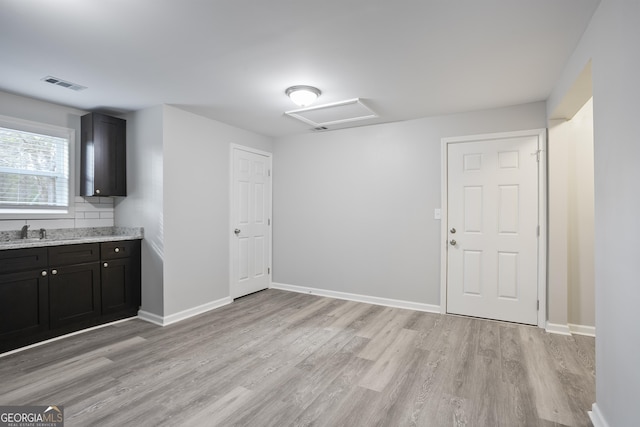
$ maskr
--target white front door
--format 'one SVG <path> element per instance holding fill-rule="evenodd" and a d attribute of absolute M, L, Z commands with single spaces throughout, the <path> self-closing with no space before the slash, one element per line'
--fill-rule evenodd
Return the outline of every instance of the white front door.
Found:
<path fill-rule="evenodd" d="M 538 203 L 538 164 L 541 148 L 539 135 L 522 136 L 447 143 L 447 290 L 447 312 L 452 313 L 529 324 L 538 324 Z"/>
<path fill-rule="evenodd" d="M 271 158 L 269 154 L 233 146 L 232 159 L 232 169 L 231 238 L 231 297 L 235 298 L 268 288 L 270 283 L 271 244 L 270 240 L 271 192 Z"/>

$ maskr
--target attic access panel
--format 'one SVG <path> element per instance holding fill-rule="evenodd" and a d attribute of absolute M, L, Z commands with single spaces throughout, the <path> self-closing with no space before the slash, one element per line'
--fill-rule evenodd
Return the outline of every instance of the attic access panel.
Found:
<path fill-rule="evenodd" d="M 378 117 L 378 115 L 369 108 L 358 98 L 349 100 L 300 109 L 284 112 L 289 116 L 316 127 L 325 127 L 333 125 L 364 120 Z"/>

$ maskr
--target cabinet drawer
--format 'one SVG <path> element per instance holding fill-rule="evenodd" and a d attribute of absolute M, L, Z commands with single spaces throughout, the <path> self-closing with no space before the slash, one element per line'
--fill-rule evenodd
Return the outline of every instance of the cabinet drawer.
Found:
<path fill-rule="evenodd" d="M 140 243 L 139 240 L 126 240 L 124 241 L 105 242 L 101 244 L 101 259 L 105 260 L 123 258 L 137 256 L 139 252 L 139 247 Z"/>
<path fill-rule="evenodd" d="M 43 248 L 36 248 L 14 249 L 0 251 L 0 273 L 5 273 L 32 270 L 43 268 L 46 269 L 47 265 L 47 248 L 41 247 Z"/>
<path fill-rule="evenodd" d="M 99 243 L 91 243 L 87 244 L 79 244 L 59 246 L 49 248 L 49 265 L 52 267 L 63 265 L 87 263 L 88 262 L 99 261 L 100 252 L 99 251 L 100 248 Z"/>

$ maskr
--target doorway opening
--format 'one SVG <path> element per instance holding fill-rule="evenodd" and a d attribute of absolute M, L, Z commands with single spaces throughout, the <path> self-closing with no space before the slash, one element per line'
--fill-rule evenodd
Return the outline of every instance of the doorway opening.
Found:
<path fill-rule="evenodd" d="M 583 70 L 550 118 L 549 123 L 549 307 L 547 331 L 558 333 L 595 336 L 594 222 L 594 161 L 593 106 L 591 79 L 591 62 Z"/>

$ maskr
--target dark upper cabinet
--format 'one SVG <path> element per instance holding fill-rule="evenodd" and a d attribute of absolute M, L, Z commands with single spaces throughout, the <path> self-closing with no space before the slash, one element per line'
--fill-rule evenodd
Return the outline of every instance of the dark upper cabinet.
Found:
<path fill-rule="evenodd" d="M 85 196 L 126 196 L 126 121 L 121 119 L 97 113 L 91 113 L 81 117 L 81 186 L 80 195 Z"/>

